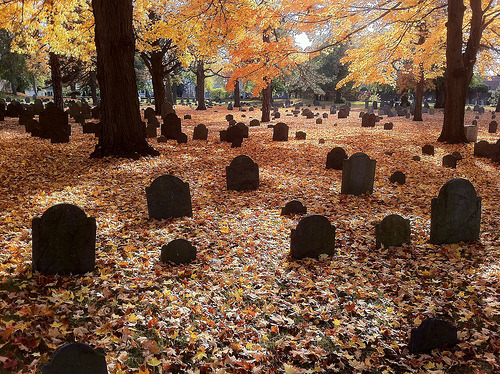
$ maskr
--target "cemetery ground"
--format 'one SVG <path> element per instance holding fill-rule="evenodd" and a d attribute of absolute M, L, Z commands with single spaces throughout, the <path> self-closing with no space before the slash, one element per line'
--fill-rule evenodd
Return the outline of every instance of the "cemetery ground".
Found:
<path fill-rule="evenodd" d="M 97 141 L 92 134 L 82 134 L 81 126 L 74 123 L 70 143 L 60 144 L 28 136 L 14 118 L 0 123 L 0 248 L 0 373 L 36 372 L 64 342 L 77 341 L 104 348 L 110 373 L 163 373 L 167 372 L 234 373 L 354 373 L 492 373 L 500 371 L 500 291 L 500 170 L 488 159 L 473 157 L 473 144 L 451 145 L 435 142 L 441 129 L 442 112 L 424 116 L 424 122 L 412 122 L 402 117 L 384 118 L 373 128 L 362 128 L 357 109 L 345 120 L 331 114 L 320 126 L 312 119 L 288 117 L 282 108 L 280 120 L 291 126 L 289 142 L 272 142 L 272 130 L 265 125 L 251 128 L 240 149 L 219 141 L 219 130 L 227 128 L 226 113 L 248 124 L 252 115 L 260 119 L 260 111 L 242 112 L 216 107 L 203 112 L 176 105 L 178 116 L 192 115 L 181 124 L 190 141 L 186 144 L 149 140 L 162 156 L 134 161 L 119 159 L 88 159 Z M 32 220 L 53 205 L 65 202 L 75 204 L 97 220 L 96 269 L 82 276 L 47 276 L 32 272 Z M 445 182 L 459 176 L 471 181 L 482 200 L 481 235 L 478 243 L 435 245 L 429 243 L 431 201 Z M 289 256 L 291 231 L 302 216 L 280 216 L 280 208 L 293 198 L 302 201 L 309 213 L 323 214 L 336 228 L 335 256 L 293 261 Z M 166 220 L 148 220 L 145 188 L 161 174 L 172 174 L 190 184 L 193 216 Z M 362 151 L 377 161 L 373 195 L 340 195 L 342 171 L 325 169 L 327 152 L 340 145 L 350 155 Z M 459 344 L 450 350 L 435 350 L 432 355 L 410 355 L 408 347 L 410 330 L 428 317 L 439 317 L 457 325 Z M 260 167 L 260 187 L 248 192 L 226 191 L 225 167 L 239 154 L 249 155 Z M 374 224 L 393 212 L 411 220 L 411 245 L 376 249 Z M 187 266 L 160 263 L 160 246 L 178 238 L 187 239 L 197 247 L 197 259 Z M 498 141 L 498 134 L 488 134 L 489 113 L 480 117 L 478 140 Z M 442 167 L 442 156 L 457 151 L 463 156 L 456 169 Z M 193 128 L 203 122 L 209 129 L 208 141 L 192 140 Z M 406 184 L 392 184 L 388 179 L 397 170 L 406 174 Z M 427 143 L 435 145 L 435 156 L 422 155 L 421 147 Z M 295 131 L 306 131 L 307 140 L 295 140 Z M 394 122 L 394 130 L 384 130 L 384 122 Z M 466 124 L 471 124 L 475 114 L 467 112 Z"/>

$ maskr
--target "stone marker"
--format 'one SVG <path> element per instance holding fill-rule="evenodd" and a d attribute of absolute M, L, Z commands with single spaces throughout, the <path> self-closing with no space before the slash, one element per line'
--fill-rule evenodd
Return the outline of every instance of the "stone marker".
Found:
<path fill-rule="evenodd" d="M 184 182 L 179 178 L 172 175 L 162 175 L 157 178 L 151 183 L 150 187 L 146 187 L 146 193 L 148 210 L 150 219 L 159 219 L 157 220 L 179 217 L 192 216 L 192 208 L 189 184 Z"/>
<path fill-rule="evenodd" d="M 452 168 L 456 168 L 457 162 L 457 160 L 453 155 L 449 154 L 447 155 L 445 155 L 442 160 L 442 166 Z"/>
<path fill-rule="evenodd" d="M 375 225 L 376 237 L 376 248 L 380 248 L 382 245 L 386 248 L 390 246 L 399 247 L 406 243 L 410 244 L 410 236 L 411 232 L 410 227 L 410 220 L 402 217 L 396 214 L 392 214 L 387 216 L 379 223 Z"/>
<path fill-rule="evenodd" d="M 259 126 L 260 126 L 260 121 L 257 119 L 252 119 L 249 124 L 250 127 Z"/>
<path fill-rule="evenodd" d="M 440 190 L 437 198 L 432 199 L 431 210 L 431 218 L 430 241 L 433 244 L 450 244 L 460 242 L 477 241 L 479 238 L 481 215 L 481 198 L 477 196 L 474 186 L 467 179 L 459 178 L 455 178 L 444 184 Z"/>
<path fill-rule="evenodd" d="M 328 117 L 328 113 L 323 113 L 322 115 L 323 119 L 327 119 Z"/>
<path fill-rule="evenodd" d="M 324 140 L 326 139 L 320 138 L 319 140 L 319 144 L 325 144 L 326 141 Z"/>
<path fill-rule="evenodd" d="M 178 144 L 183 144 L 187 143 L 188 139 L 188 138 L 187 134 L 181 132 L 178 136 L 177 139 L 176 138 Z"/>
<path fill-rule="evenodd" d="M 292 200 L 286 204 L 282 209 L 280 214 L 281 216 L 293 214 L 306 214 L 307 212 L 307 208 L 298 200 Z"/>
<path fill-rule="evenodd" d="M 295 134 L 296 140 L 306 140 L 306 138 L 307 134 L 305 132 L 301 131 L 297 131 Z"/>
<path fill-rule="evenodd" d="M 249 127 L 247 127 L 243 122 L 239 122 L 234 125 L 240 129 L 244 139 L 249 137 Z"/>
<path fill-rule="evenodd" d="M 50 361 L 42 367 L 42 374 L 108 374 L 106 359 L 106 354 L 102 348 L 93 349 L 93 348 L 86 344 L 78 342 L 73 342 L 71 343 L 67 343 L 57 349 Z"/>
<path fill-rule="evenodd" d="M 344 149 L 340 147 L 335 147 L 327 154 L 326 167 L 326 169 L 329 169 L 342 170 L 343 166 L 343 162 L 348 159 L 348 156 Z"/>
<path fill-rule="evenodd" d="M 337 112 L 337 110 L 335 106 L 331 106 L 330 109 L 330 113 L 331 115 L 335 115 Z"/>
<path fill-rule="evenodd" d="M 61 109 L 54 105 L 47 105 L 45 109 L 41 113 L 39 116 L 40 127 L 41 131 L 41 137 L 46 139 L 50 138 L 52 143 L 64 143 L 69 142 L 69 137 L 71 134 L 71 128 L 68 122 L 68 114 Z"/>
<path fill-rule="evenodd" d="M 39 99 L 35 99 L 33 107 L 33 112 L 34 110 L 35 115 L 40 115 L 44 108 L 43 102 Z"/>
<path fill-rule="evenodd" d="M 349 114 L 349 112 L 343 108 L 341 108 L 338 112 L 338 119 L 341 119 L 348 118 Z"/>
<path fill-rule="evenodd" d="M 450 154 L 458 160 L 456 161 L 459 161 L 463 159 L 463 158 L 460 152 L 456 151 L 455 151 Z"/>
<path fill-rule="evenodd" d="M 147 126 L 146 124 L 146 138 L 156 138 L 157 136 L 157 128 L 156 126 L 152 124 L 148 124 Z"/>
<path fill-rule="evenodd" d="M 385 123 L 384 126 L 384 130 L 392 130 L 393 128 L 393 123 L 391 122 L 387 122 L 389 123 Z"/>
<path fill-rule="evenodd" d="M 234 118 L 233 114 L 227 114 L 226 117 L 225 117 L 228 122 L 232 120 L 234 120 Z"/>
<path fill-rule="evenodd" d="M 207 140 L 208 136 L 208 128 L 203 124 L 199 124 L 194 128 L 193 135 L 193 140 Z"/>
<path fill-rule="evenodd" d="M 239 155 L 233 159 L 229 166 L 226 167 L 226 175 L 227 189 L 237 191 L 254 190 L 258 189 L 259 183 L 259 172 L 258 165 L 249 157 L 245 155 Z"/>
<path fill-rule="evenodd" d="M 91 217 L 87 217 L 84 211 L 72 204 L 58 204 L 48 208 L 42 216 L 33 218 L 32 223 L 32 262 L 33 270 L 46 274 L 82 274 L 94 270 L 95 262 L 96 220 Z"/>
<path fill-rule="evenodd" d="M 327 218 L 321 215 L 314 214 L 302 218 L 295 228 L 291 230 L 290 255 L 293 259 L 316 258 L 323 254 L 330 256 L 335 254 L 335 226 L 332 225 Z"/>
<path fill-rule="evenodd" d="M 163 120 L 168 114 L 175 114 L 175 109 L 174 111 L 172 103 L 166 101 L 162 103 L 161 108 L 161 116 Z"/>
<path fill-rule="evenodd" d="M 389 179 L 391 183 L 397 183 L 402 185 L 405 184 L 406 180 L 406 176 L 403 172 L 399 171 L 396 171 L 391 175 Z"/>
<path fill-rule="evenodd" d="M 150 107 L 149 107 L 144 110 L 144 118 L 147 119 L 151 118 L 152 117 L 156 117 L 154 108 Z"/>
<path fill-rule="evenodd" d="M 421 160 L 420 156 L 416 155 L 412 157 L 412 160 L 415 161 L 420 161 Z"/>
<path fill-rule="evenodd" d="M 192 116 L 190 114 L 186 114 L 185 116 L 184 114 L 184 119 L 192 119 Z"/>
<path fill-rule="evenodd" d="M 233 106 L 232 103 L 229 103 L 227 107 L 227 110 L 233 110 Z"/>
<path fill-rule="evenodd" d="M 442 349 L 454 347 L 458 343 L 457 334 L 457 327 L 446 321 L 436 318 L 428 318 L 421 323 L 419 327 L 411 329 L 410 345 L 410 353 L 415 354 L 428 354 L 434 349 Z"/>
<path fill-rule="evenodd" d="M 359 195 L 365 193 L 373 193 L 373 188 L 375 175 L 376 161 L 369 158 L 369 156 L 361 152 L 359 152 L 354 154 L 348 159 L 343 162 L 341 192 L 343 194 Z"/>
<path fill-rule="evenodd" d="M 160 124 L 156 116 L 155 117 L 154 115 L 148 118 L 147 119 L 148 125 L 151 125 L 155 127 L 155 128 L 159 128 L 160 126 Z"/>
<path fill-rule="evenodd" d="M 430 145 L 431 144 L 427 144 L 422 147 L 422 154 L 429 155 L 434 155 L 434 146 Z"/>
<path fill-rule="evenodd" d="M 273 141 L 288 141 L 288 137 L 289 129 L 288 125 L 282 122 L 280 122 L 274 126 L 273 131 Z"/>
<path fill-rule="evenodd" d="M 322 124 L 323 122 L 321 118 L 317 118 L 316 120 L 316 124 Z"/>
<path fill-rule="evenodd" d="M 172 139 L 177 140 L 182 132 L 181 127 L 181 120 L 174 112 L 166 114 L 163 118 L 163 123 L 161 126 L 161 135 L 165 136 L 168 139 Z"/>
<path fill-rule="evenodd" d="M 478 126 L 476 125 L 472 125 L 468 126 L 464 126 L 465 134 L 466 138 L 468 142 L 475 142 L 477 141 L 478 131 Z"/>
<path fill-rule="evenodd" d="M 374 113 L 364 113 L 362 117 L 362 122 L 361 126 L 364 127 L 375 127 L 376 119 L 376 117 Z"/>
<path fill-rule="evenodd" d="M 496 121 L 491 121 L 489 125 L 488 132 L 491 133 L 495 133 L 497 132 L 498 124 Z"/>
<path fill-rule="evenodd" d="M 236 147 L 240 147 L 242 143 L 244 136 L 243 131 L 240 127 L 236 126 L 229 126 L 226 132 L 226 141 L 231 143 L 233 148 Z"/>
<path fill-rule="evenodd" d="M 196 247 L 194 246 L 188 241 L 184 239 L 176 239 L 161 247 L 161 262 L 165 263 L 172 262 L 176 264 L 186 264 L 191 262 L 195 260 L 197 252 Z"/>
<path fill-rule="evenodd" d="M 489 158 L 492 156 L 494 148 L 493 149 L 493 144 L 488 143 L 488 142 L 484 140 L 474 144 L 474 156 L 479 157 Z"/>

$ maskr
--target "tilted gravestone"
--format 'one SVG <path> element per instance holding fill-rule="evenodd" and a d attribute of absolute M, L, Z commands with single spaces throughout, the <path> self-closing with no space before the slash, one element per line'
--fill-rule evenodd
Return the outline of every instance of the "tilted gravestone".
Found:
<path fill-rule="evenodd" d="M 192 211 L 191 198 L 189 184 L 184 182 L 176 176 L 170 175 L 162 175 L 154 180 L 149 187 L 146 187 L 146 193 L 149 216 L 150 219 L 159 219 L 157 220 L 179 217 L 192 216 Z"/>
<path fill-rule="evenodd" d="M 193 140 L 207 140 L 208 136 L 208 128 L 203 124 L 199 124 L 194 128 L 193 135 Z"/>
<path fill-rule="evenodd" d="M 281 216 L 293 214 L 306 214 L 307 212 L 307 208 L 298 200 L 293 200 L 289 202 L 282 208 L 280 216 L 281 214 Z"/>
<path fill-rule="evenodd" d="M 321 215 L 314 214 L 307 216 L 300 220 L 295 229 L 291 229 L 290 255 L 293 259 L 316 258 L 323 254 L 330 256 L 335 254 L 335 226 L 331 224 L 327 218 Z"/>
<path fill-rule="evenodd" d="M 288 141 L 289 126 L 282 122 L 280 122 L 274 126 L 273 131 L 273 141 Z"/>
<path fill-rule="evenodd" d="M 433 156 L 435 151 L 433 146 L 429 144 L 427 144 L 422 147 L 422 154 L 428 155 L 432 155 Z"/>
<path fill-rule="evenodd" d="M 484 140 L 474 144 L 474 156 L 479 157 L 489 158 L 492 156 L 494 148 L 493 149 L 493 145 L 488 142 Z"/>
<path fill-rule="evenodd" d="M 57 349 L 49 363 L 44 365 L 42 368 L 42 374 L 108 374 L 106 359 L 106 354 L 102 348 L 93 349 L 93 348 L 86 344 L 78 342 L 73 342 L 65 344 Z"/>
<path fill-rule="evenodd" d="M 410 353 L 415 354 L 428 354 L 434 349 L 442 349 L 454 347 L 458 342 L 457 333 L 458 330 L 456 326 L 446 321 L 436 318 L 428 318 L 421 323 L 418 327 L 411 330 L 410 343 Z"/>
<path fill-rule="evenodd" d="M 197 252 L 196 247 L 194 246 L 188 241 L 184 239 L 176 239 L 161 247 L 161 262 L 165 263 L 172 262 L 176 264 L 186 264 L 191 262 L 195 260 Z"/>
<path fill-rule="evenodd" d="M 303 131 L 297 131 L 295 135 L 297 141 L 298 140 L 306 140 L 307 134 Z"/>
<path fill-rule="evenodd" d="M 399 247 L 403 244 L 410 243 L 410 236 L 411 232 L 410 227 L 410 221 L 396 214 L 392 214 L 385 217 L 380 223 L 375 225 L 376 239 L 376 248 L 380 248 L 382 245 L 386 248 L 390 246 Z"/>
<path fill-rule="evenodd" d="M 71 128 L 68 122 L 68 114 L 58 107 L 52 104 L 53 105 L 47 105 L 45 109 L 41 113 L 39 117 L 40 126 L 41 132 L 41 137 L 46 139 L 50 138 L 52 143 L 60 143 L 69 142 L 69 137 L 71 133 Z"/>
<path fill-rule="evenodd" d="M 489 125 L 488 132 L 491 133 L 495 133 L 497 132 L 498 124 L 496 121 L 491 121 Z"/>
<path fill-rule="evenodd" d="M 91 217 L 87 217 L 84 211 L 72 204 L 57 204 L 46 210 L 42 216 L 33 218 L 32 223 L 33 244 L 32 251 L 33 270 L 46 274 L 81 274 L 92 271 L 95 265 L 96 220 Z"/>
<path fill-rule="evenodd" d="M 242 191 L 249 190 L 256 190 L 259 185 L 259 169 L 257 164 L 249 157 L 245 155 L 239 155 L 232 160 L 229 166 L 226 167 L 226 181 L 228 190 Z"/>
<path fill-rule="evenodd" d="M 241 146 L 244 136 L 243 130 L 238 126 L 229 126 L 226 132 L 226 141 L 232 144 L 232 148 L 238 147 L 242 147 Z"/>
<path fill-rule="evenodd" d="M 389 179 L 391 183 L 397 183 L 402 185 L 405 184 L 406 180 L 406 176 L 403 172 L 399 171 L 396 171 L 391 175 Z"/>
<path fill-rule="evenodd" d="M 457 158 L 450 154 L 449 155 L 445 155 L 442 160 L 442 165 L 445 167 L 452 168 L 456 168 L 457 162 Z"/>
<path fill-rule="evenodd" d="M 481 215 L 481 198 L 477 196 L 474 186 L 467 179 L 459 178 L 455 178 L 444 184 L 440 190 L 437 198 L 432 199 L 431 210 L 431 218 L 430 241 L 433 244 L 450 244 L 460 242 L 477 241 L 479 238 Z"/>
<path fill-rule="evenodd" d="M 343 162 L 348 159 L 348 156 L 344 149 L 340 147 L 335 147 L 327 154 L 326 167 L 326 169 L 329 169 L 342 170 L 343 166 Z"/>
<path fill-rule="evenodd" d="M 348 159 L 343 162 L 341 192 L 343 194 L 359 195 L 365 193 L 372 193 L 373 189 L 376 165 L 376 160 L 372 160 L 369 156 L 361 152 L 359 152 L 354 154 Z"/>
<path fill-rule="evenodd" d="M 181 127 L 181 119 L 174 113 L 168 113 L 163 119 L 163 123 L 161 127 L 161 135 L 164 135 L 168 139 L 172 139 L 177 140 L 182 132 Z"/>

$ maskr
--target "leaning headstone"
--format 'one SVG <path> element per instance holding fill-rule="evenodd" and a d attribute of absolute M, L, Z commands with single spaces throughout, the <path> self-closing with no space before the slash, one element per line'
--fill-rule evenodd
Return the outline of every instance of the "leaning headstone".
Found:
<path fill-rule="evenodd" d="M 192 116 L 190 114 L 186 114 L 185 116 L 184 114 L 184 119 L 192 119 Z"/>
<path fill-rule="evenodd" d="M 406 180 L 406 176 L 403 172 L 399 171 L 396 171 L 391 175 L 389 179 L 391 183 L 397 183 L 402 185 L 405 184 Z"/>
<path fill-rule="evenodd" d="M 58 107 L 54 105 L 47 105 L 45 109 L 41 113 L 39 117 L 40 126 L 41 130 L 41 137 L 46 139 L 50 138 L 52 143 L 62 143 L 69 142 L 69 137 L 71 133 L 71 128 L 68 122 L 68 114 Z"/>
<path fill-rule="evenodd" d="M 442 160 L 442 165 L 445 167 L 452 168 L 456 168 L 457 162 L 457 158 L 450 154 L 446 155 L 445 155 Z"/>
<path fill-rule="evenodd" d="M 32 223 L 33 244 L 32 251 L 32 262 L 33 270 L 46 274 L 82 274 L 94 270 L 95 262 L 96 219 L 87 216 L 83 210 L 73 204 L 57 204 L 46 210 L 42 216 L 33 218 Z"/>
<path fill-rule="evenodd" d="M 343 194 L 359 195 L 365 193 L 372 193 L 373 189 L 376 165 L 376 160 L 372 160 L 369 156 L 361 152 L 359 152 L 354 154 L 348 159 L 343 162 L 341 192 Z"/>
<path fill-rule="evenodd" d="M 375 225 L 376 237 L 376 248 L 380 248 L 382 245 L 386 248 L 390 246 L 399 247 L 403 244 L 410 243 L 410 236 L 411 232 L 410 227 L 410 220 L 402 217 L 396 214 L 392 214 L 385 217 L 380 223 Z"/>
<path fill-rule="evenodd" d="M 481 198 L 477 196 L 475 188 L 468 179 L 456 178 L 446 182 L 440 190 L 437 198 L 432 199 L 431 210 L 431 218 L 430 241 L 433 244 L 450 244 L 460 242 L 477 241 L 479 238 L 481 215 Z"/>
<path fill-rule="evenodd" d="M 92 347 L 86 344 L 78 342 L 73 342 L 71 343 L 67 343 L 57 349 L 50 361 L 42 367 L 42 374 L 108 374 L 106 359 L 106 354 L 102 348 L 93 349 Z"/>
<path fill-rule="evenodd" d="M 161 247 L 161 262 L 164 263 L 172 262 L 176 264 L 186 264 L 191 262 L 195 260 L 197 252 L 195 247 L 188 241 L 184 239 L 176 239 Z"/>
<path fill-rule="evenodd" d="M 491 133 L 495 133 L 497 132 L 498 124 L 496 121 L 492 121 L 489 123 L 488 132 Z"/>
<path fill-rule="evenodd" d="M 157 220 L 179 217 L 192 216 L 192 211 L 191 198 L 189 184 L 184 182 L 179 178 L 172 175 L 162 175 L 154 180 L 149 187 L 146 187 L 146 193 L 148 210 L 150 219 L 159 219 Z"/>
<path fill-rule="evenodd" d="M 428 354 L 435 349 L 442 349 L 451 348 L 458 343 L 457 332 L 458 330 L 456 326 L 446 321 L 436 318 L 428 318 L 421 323 L 418 327 L 411 330 L 410 343 L 410 354 Z"/>
<path fill-rule="evenodd" d="M 259 172 L 258 165 L 249 157 L 245 155 L 239 155 L 233 159 L 229 166 L 226 167 L 226 181 L 228 190 L 242 191 L 249 190 L 256 190 L 259 185 Z"/>
<path fill-rule="evenodd" d="M 471 125 L 469 126 L 464 126 L 465 134 L 466 138 L 468 142 L 475 142 L 477 141 L 478 131 L 478 126 Z"/>
<path fill-rule="evenodd" d="M 207 140 L 208 136 L 208 128 L 203 124 L 199 124 L 194 128 L 193 135 L 193 140 Z"/>
<path fill-rule="evenodd" d="M 288 137 L 289 129 L 288 125 L 282 122 L 281 122 L 277 124 L 276 124 L 273 129 L 273 141 L 288 141 Z"/>
<path fill-rule="evenodd" d="M 493 145 L 484 140 L 474 144 L 474 156 L 479 157 L 489 158 L 492 156 L 493 152 Z"/>
<path fill-rule="evenodd" d="M 343 162 L 348 159 L 348 156 L 344 149 L 340 147 L 335 147 L 327 154 L 326 167 L 326 169 L 329 169 L 342 170 L 343 166 Z"/>
<path fill-rule="evenodd" d="M 307 208 L 298 200 L 293 200 L 289 202 L 282 208 L 280 216 L 286 215 L 295 214 L 306 214 L 307 212 Z"/>
<path fill-rule="evenodd" d="M 230 143 L 231 143 L 233 148 L 241 146 L 244 136 L 243 130 L 240 127 L 236 126 L 229 126 L 227 130 L 226 131 L 226 141 Z"/>
<path fill-rule="evenodd" d="M 303 131 L 297 131 L 295 135 L 297 141 L 298 140 L 306 140 L 306 138 L 307 134 Z"/>
<path fill-rule="evenodd" d="M 430 145 L 431 144 L 427 144 L 422 147 L 422 154 L 429 155 L 434 155 L 434 146 Z"/>
<path fill-rule="evenodd" d="M 321 215 L 314 214 L 305 217 L 297 224 L 296 228 L 291 230 L 290 255 L 293 259 L 316 258 L 323 254 L 330 256 L 335 254 L 335 226 L 331 224 L 327 218 Z"/>

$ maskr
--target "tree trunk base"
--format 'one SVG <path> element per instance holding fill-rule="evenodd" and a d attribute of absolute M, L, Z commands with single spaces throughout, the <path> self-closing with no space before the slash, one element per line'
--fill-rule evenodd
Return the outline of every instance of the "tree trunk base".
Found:
<path fill-rule="evenodd" d="M 206 106 L 204 104 L 203 106 L 199 105 L 198 105 L 196 109 L 197 110 L 207 110 Z"/>
<path fill-rule="evenodd" d="M 98 143 L 95 148 L 95 150 L 91 153 L 90 158 L 102 158 L 106 157 L 123 158 L 137 160 L 144 156 L 152 156 L 154 157 L 160 155 L 160 153 L 152 147 L 146 142 L 139 145 L 113 145 L 111 146 Z"/>
<path fill-rule="evenodd" d="M 423 120 L 422 116 L 414 116 L 412 120 L 413 121 L 423 121 Z"/>

